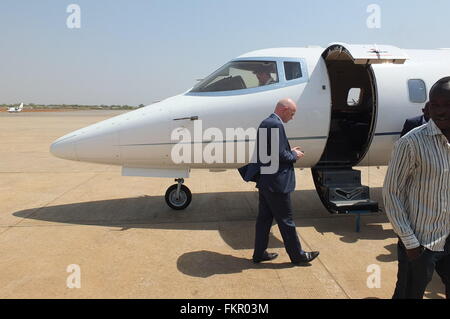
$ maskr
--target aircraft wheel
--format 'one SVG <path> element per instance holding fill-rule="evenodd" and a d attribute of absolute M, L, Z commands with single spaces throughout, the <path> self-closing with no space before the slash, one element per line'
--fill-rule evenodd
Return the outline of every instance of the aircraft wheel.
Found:
<path fill-rule="evenodd" d="M 180 185 L 180 190 L 178 195 L 177 197 L 177 192 L 178 184 L 174 184 L 168 188 L 165 195 L 165 199 L 168 206 L 175 210 L 182 210 L 188 207 L 191 202 L 192 198 L 192 196 L 191 192 L 188 187 L 184 185 Z"/>

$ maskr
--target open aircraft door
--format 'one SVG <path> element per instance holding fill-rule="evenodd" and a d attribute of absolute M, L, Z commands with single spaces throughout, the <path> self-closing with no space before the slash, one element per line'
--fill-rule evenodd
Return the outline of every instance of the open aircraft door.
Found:
<path fill-rule="evenodd" d="M 372 68 L 372 64 L 403 64 L 408 59 L 401 49 L 392 46 L 362 45 L 351 45 L 336 43 L 331 45 L 323 52 L 322 57 L 326 64 L 331 86 L 331 114 L 329 135 L 325 149 L 319 161 L 312 170 L 315 186 L 321 200 L 330 213 L 342 213 L 378 211 L 378 203 L 370 200 L 369 187 L 361 185 L 361 172 L 353 169 L 364 157 L 368 151 L 374 135 L 377 116 L 377 91 L 376 78 Z"/>

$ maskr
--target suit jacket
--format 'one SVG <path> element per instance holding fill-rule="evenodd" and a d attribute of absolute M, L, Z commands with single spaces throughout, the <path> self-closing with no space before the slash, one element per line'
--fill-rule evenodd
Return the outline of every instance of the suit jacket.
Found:
<path fill-rule="evenodd" d="M 295 174 L 293 165 L 296 161 L 296 157 L 295 152 L 291 151 L 291 148 L 285 132 L 283 124 L 276 114 L 272 114 L 261 123 L 258 129 L 257 144 L 257 150 L 258 150 L 260 134 L 260 128 L 267 128 L 267 150 L 270 156 L 271 146 L 271 128 L 278 128 L 279 132 L 279 150 L 278 154 L 279 162 L 279 166 L 277 172 L 273 174 L 261 174 L 261 166 L 268 166 L 272 163 L 262 164 L 259 158 L 259 152 L 257 163 L 251 163 L 239 169 L 241 175 L 245 181 L 253 181 L 257 183 L 256 187 L 262 189 L 266 189 L 272 192 L 283 193 L 288 193 L 295 190 Z"/>
<path fill-rule="evenodd" d="M 420 126 L 423 125 L 424 120 L 424 116 L 422 115 L 423 116 L 418 116 L 413 118 L 407 119 L 404 124 L 400 137 L 404 136 L 405 135 L 410 131 L 415 128 Z"/>

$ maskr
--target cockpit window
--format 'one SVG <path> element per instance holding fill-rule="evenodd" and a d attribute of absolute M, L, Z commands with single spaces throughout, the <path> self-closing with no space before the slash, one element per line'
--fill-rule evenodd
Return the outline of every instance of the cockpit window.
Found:
<path fill-rule="evenodd" d="M 287 81 L 300 78 L 302 77 L 302 74 L 300 62 L 284 62 L 285 76 Z"/>
<path fill-rule="evenodd" d="M 274 61 L 232 61 L 221 68 L 209 76 L 193 88 L 190 92 L 216 92 L 237 90 L 262 86 L 278 83 L 278 74 L 276 64 Z"/>

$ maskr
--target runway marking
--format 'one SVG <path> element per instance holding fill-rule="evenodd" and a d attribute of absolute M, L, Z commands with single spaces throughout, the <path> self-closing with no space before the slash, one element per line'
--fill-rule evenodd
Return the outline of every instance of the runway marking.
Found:
<path fill-rule="evenodd" d="M 151 222 L 148 219 L 144 220 L 137 220 L 126 222 L 126 220 L 122 222 L 119 219 L 116 223 L 109 220 L 90 220 L 86 221 L 80 220 L 69 220 L 62 222 L 54 222 L 55 224 L 46 224 L 38 225 L 40 224 L 26 225 L 18 225 L 18 223 L 14 225 L 0 225 L 0 228 L 15 227 L 65 227 L 88 226 L 111 227 L 142 228 L 142 226 L 146 226 L 170 224 L 178 225 L 189 224 L 194 224 L 198 225 L 215 223 L 232 222 L 254 222 L 256 216 L 250 216 L 252 217 L 245 218 L 221 220 L 195 220 L 183 221 L 167 220 Z M 313 217 L 309 216 L 305 217 L 294 217 L 295 222 L 302 220 L 320 220 L 342 218 L 354 219 L 353 215 L 344 214 L 338 215 L 330 215 L 328 216 L 321 216 Z M 379 217 L 384 215 L 379 213 L 375 213 L 371 214 L 367 214 L 366 217 Z M 43 206 L 34 209 L 38 210 L 43 209 L 53 202 L 56 198 L 44 206 Z M 22 219 L 28 219 L 38 211 L 34 211 Z M 108 222 L 102 226 L 101 222 Z M 76 223 L 78 224 L 70 225 L 72 223 Z"/>
<path fill-rule="evenodd" d="M 289 299 L 289 295 L 284 285 L 283 284 L 283 280 L 282 282 L 281 278 L 277 269 L 273 269 L 275 272 L 282 288 L 284 292 L 286 300 L 288 297 Z"/>
<path fill-rule="evenodd" d="M 338 280 L 331 272 L 322 261 L 320 258 L 320 254 L 315 260 L 322 265 L 322 266 L 331 278 L 337 285 L 341 290 L 343 294 L 348 298 L 346 299 L 352 299 L 349 294 L 345 291 L 344 287 L 340 284 Z M 299 234 L 298 235 L 302 243 L 305 243 L 307 247 L 311 250 L 310 246 L 306 240 Z"/>
<path fill-rule="evenodd" d="M 30 219 L 32 215 L 36 213 L 40 210 L 48 206 L 69 192 L 73 191 L 74 190 L 84 184 L 88 182 L 99 175 L 100 174 L 95 174 L 79 184 L 62 193 L 62 194 L 51 200 L 46 204 L 37 208 L 28 215 L 21 218 L 18 222 L 13 225 L 7 226 L 4 231 L 0 232 L 0 236 L 4 234 L 9 230 L 16 227 L 21 227 L 18 225 L 26 219 Z"/>

